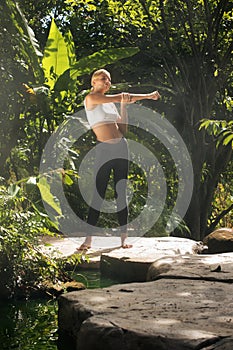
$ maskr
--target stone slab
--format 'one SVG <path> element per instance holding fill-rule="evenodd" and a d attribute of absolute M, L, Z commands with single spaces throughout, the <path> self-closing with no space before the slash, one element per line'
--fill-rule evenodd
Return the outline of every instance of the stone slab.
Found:
<path fill-rule="evenodd" d="M 122 282 L 142 282 L 147 280 L 147 271 L 151 264 L 156 260 L 164 257 L 165 256 L 171 256 L 190 255 L 192 256 L 203 249 L 202 243 L 190 239 L 174 237 L 157 237 L 153 238 L 146 238 L 138 240 L 134 245 L 133 249 L 129 249 L 122 251 L 123 249 L 114 250 L 107 253 L 102 253 L 100 261 L 100 271 L 103 276 L 118 280 Z"/>
<path fill-rule="evenodd" d="M 102 254 L 100 261 L 100 268 L 101 276 L 109 278 L 118 281 L 122 283 L 137 282 L 145 282 L 147 279 L 147 274 L 149 268 L 153 262 L 153 259 L 149 260 L 148 257 L 144 260 L 135 258 L 135 259 L 122 256 L 122 258 L 115 257 L 107 254 Z"/>
<path fill-rule="evenodd" d="M 233 282 L 233 253 L 222 253 L 224 254 L 203 255 L 191 254 L 166 256 L 160 257 L 153 262 L 148 259 L 143 260 L 124 257 L 121 258 L 115 257 L 111 254 L 103 254 L 101 257 L 100 270 L 102 275 L 125 283 L 132 282 L 142 282 L 164 278 L 181 278 L 200 279 Z"/>
<path fill-rule="evenodd" d="M 59 328 L 60 350 L 66 350 L 68 345 L 69 350 L 156 350 L 213 349 L 220 350 L 233 348 L 233 309 L 232 284 L 219 282 L 199 280 L 167 278 L 145 283 L 136 283 L 117 285 L 107 288 L 95 290 L 87 290 L 69 293 L 59 298 Z"/>
<path fill-rule="evenodd" d="M 165 257 L 159 259 L 154 262 L 149 268 L 147 274 L 147 280 L 154 280 L 162 278 L 184 278 L 202 280 L 219 281 L 229 283 L 233 283 L 233 253 L 222 253 L 224 254 L 202 255 L 185 255 Z"/>
<path fill-rule="evenodd" d="M 115 236 L 108 236 L 104 237 L 100 236 L 93 236 L 92 248 L 86 253 L 89 261 L 87 265 L 84 258 L 83 264 L 79 265 L 80 268 L 99 268 L 102 255 L 117 259 L 122 259 L 135 261 L 148 263 L 152 263 L 157 258 L 167 255 L 192 254 L 196 252 L 202 244 L 190 239 L 175 237 L 129 237 L 127 242 L 133 245 L 133 247 L 129 249 L 123 249 L 120 245 L 120 238 Z M 53 238 L 47 237 L 45 241 L 47 244 L 42 246 L 43 251 L 49 254 L 61 257 L 66 257 L 77 253 L 77 249 L 85 239 L 85 237 L 67 237 Z"/>
<path fill-rule="evenodd" d="M 143 282 L 149 280 L 153 280 L 164 277 L 169 278 L 187 278 L 198 279 L 215 280 L 233 282 L 233 253 L 211 254 L 194 254 L 200 247 L 200 243 L 185 239 L 180 241 L 176 239 L 174 241 L 170 238 L 159 239 L 155 241 L 156 247 L 151 246 L 148 250 L 148 256 L 146 249 L 142 247 L 135 247 L 132 253 L 127 251 L 124 257 L 117 251 L 102 254 L 100 264 L 101 275 L 124 282 Z M 150 268 L 149 277 L 147 276 Z M 167 246 L 167 249 L 162 249 Z M 150 266 L 153 262 L 153 267 Z"/>

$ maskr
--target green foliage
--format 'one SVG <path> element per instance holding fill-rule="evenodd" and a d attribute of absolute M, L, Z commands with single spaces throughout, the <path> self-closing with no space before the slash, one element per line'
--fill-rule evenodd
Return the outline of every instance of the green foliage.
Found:
<path fill-rule="evenodd" d="M 227 168 L 221 175 L 213 197 L 212 204 L 212 210 L 208 220 L 208 225 L 210 229 L 209 231 L 213 231 L 215 229 L 219 227 L 233 227 L 233 162 L 230 161 Z"/>
<path fill-rule="evenodd" d="M 204 119 L 200 121 L 200 126 L 199 128 L 200 130 L 204 128 L 208 133 L 209 134 L 214 136 L 216 141 L 216 147 L 218 147 L 221 145 L 227 146 L 230 145 L 233 150 L 233 121 L 219 120 Z"/>
<path fill-rule="evenodd" d="M 39 78 L 43 77 L 42 76 L 42 71 L 39 64 L 39 57 L 43 56 L 40 51 L 38 42 L 36 39 L 32 30 L 28 25 L 17 3 L 9 0 L 4 0 L 1 5 L 4 16 L 6 18 L 5 23 L 5 30 L 11 30 L 12 39 L 15 43 L 17 48 L 17 54 L 18 58 L 22 60 L 20 63 L 26 70 L 32 70 L 35 75 Z M 18 39 L 21 38 L 21 40 Z"/>
<path fill-rule="evenodd" d="M 15 1 L 3 0 L 0 4 L 0 11 L 5 15 L 1 16 L 0 25 L 0 78 L 1 84 L 5 87 L 1 89 L 0 94 L 1 109 L 0 118 L 0 151 L 1 175 L 6 176 L 5 162 L 9 156 L 12 149 L 17 145 L 18 139 L 25 136 L 23 131 L 24 123 L 20 118 L 20 114 L 24 109 L 24 105 L 22 102 L 22 90 L 21 85 L 23 81 L 33 81 L 34 77 L 39 68 L 39 63 L 38 50 L 35 44 L 35 40 L 18 7 Z M 44 73 L 41 69 L 39 73 Z"/>
<path fill-rule="evenodd" d="M 2 290 L 3 286 L 0 286 L 1 296 L 10 297 L 26 297 L 42 287 L 45 281 L 50 281 L 53 283 L 68 280 L 68 277 L 64 271 L 63 265 L 65 261 L 46 255 L 40 247 L 41 239 L 44 235 L 54 235 L 48 230 L 49 222 L 47 216 L 40 212 L 34 203 L 27 197 L 25 192 L 17 185 L 12 185 L 8 188 L 2 185 L 0 188 L 0 271 L 1 281 L 4 286 L 5 294 Z"/>
<path fill-rule="evenodd" d="M 51 190 L 49 182 L 45 177 L 46 176 L 41 176 L 43 177 L 40 177 L 38 182 L 37 185 L 40 191 L 42 198 L 42 200 L 48 204 L 56 213 L 56 215 L 62 215 L 62 212 L 60 206 L 58 201 L 57 203 L 51 192 Z M 61 177 L 60 180 L 61 182 Z"/>

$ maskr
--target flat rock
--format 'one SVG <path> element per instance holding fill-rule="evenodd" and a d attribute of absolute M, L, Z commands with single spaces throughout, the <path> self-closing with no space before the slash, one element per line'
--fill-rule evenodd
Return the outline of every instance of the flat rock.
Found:
<path fill-rule="evenodd" d="M 224 282 L 233 283 L 233 253 L 226 253 L 224 254 L 202 255 L 185 255 L 165 257 L 158 259 L 152 264 L 150 266 L 147 273 L 147 281 L 154 280 L 164 278 L 184 278 L 202 280 L 219 281 Z"/>
<path fill-rule="evenodd" d="M 147 270 L 154 261 L 167 256 L 172 256 L 174 257 L 182 255 L 195 255 L 203 250 L 203 246 L 201 242 L 197 242 L 190 239 L 174 237 L 154 237 L 152 238 L 142 238 L 135 241 L 132 249 L 117 249 L 106 253 L 102 252 L 100 263 L 100 270 L 102 275 L 108 277 L 124 282 L 142 282 L 147 280 Z"/>
<path fill-rule="evenodd" d="M 202 247 L 202 243 L 190 239 L 173 237 L 129 237 L 127 242 L 133 245 L 133 247 L 129 249 L 123 249 L 120 245 L 120 238 L 115 236 L 108 236 L 104 237 L 100 236 L 93 236 L 92 247 L 87 253 L 88 259 L 88 264 L 83 253 L 83 263 L 78 266 L 81 268 L 99 268 L 102 255 L 107 262 L 108 259 L 117 260 L 127 260 L 128 263 L 133 262 L 137 262 L 143 264 L 145 263 L 148 269 L 148 264 L 150 264 L 157 258 L 167 255 L 192 254 L 198 252 Z M 85 237 L 59 237 L 52 238 L 48 237 L 45 239 L 46 245 L 42 246 L 42 251 L 53 256 L 65 257 L 81 253 L 76 250 L 81 244 L 84 241 Z M 106 275 L 108 272 L 106 269 Z"/>
<path fill-rule="evenodd" d="M 101 252 L 101 269 L 102 273 L 128 281 L 137 281 L 154 280 L 146 283 L 135 283 L 115 285 L 109 288 L 82 291 L 69 293 L 59 297 L 59 350 L 192 350 L 231 350 L 233 346 L 233 304 L 232 293 L 233 271 L 233 253 L 202 255 L 195 254 L 204 247 L 199 243 L 188 239 L 169 237 L 133 239 L 133 249 L 124 249 L 117 247 L 112 247 L 109 251 Z"/>
<path fill-rule="evenodd" d="M 118 350 L 151 350 L 216 349 L 233 349 L 233 311 L 232 284 L 212 281 L 170 278 L 164 278 L 159 280 L 145 283 L 136 283 L 117 285 L 107 288 L 95 290 L 87 290 L 69 293 L 59 298 L 59 333 L 60 345 L 59 349 L 64 350 Z"/>

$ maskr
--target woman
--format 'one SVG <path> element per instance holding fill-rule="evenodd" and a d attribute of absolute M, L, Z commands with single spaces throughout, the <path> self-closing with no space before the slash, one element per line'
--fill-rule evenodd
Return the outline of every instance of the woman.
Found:
<path fill-rule="evenodd" d="M 88 121 L 97 139 L 95 167 L 94 173 L 96 182 L 91 205 L 90 206 L 87 222 L 93 229 L 96 225 L 100 214 L 101 207 L 105 194 L 111 171 L 113 170 L 115 195 L 116 199 L 118 219 L 120 225 L 121 235 L 121 248 L 131 248 L 133 245 L 126 244 L 127 232 L 128 210 L 126 198 L 126 184 L 128 173 L 128 148 L 126 139 L 124 137 L 127 131 L 128 120 L 126 106 L 129 103 L 133 103 L 139 100 L 148 99 L 158 100 L 160 97 L 158 90 L 148 94 L 141 94 L 121 93 L 112 95 L 106 94 L 111 85 L 111 77 L 109 72 L 103 68 L 94 72 L 91 79 L 92 90 L 86 97 L 84 103 L 86 113 Z M 85 240 L 78 250 L 87 250 L 91 247 L 92 239 L 92 232 L 88 232 Z M 120 115 L 114 103 L 120 103 Z"/>

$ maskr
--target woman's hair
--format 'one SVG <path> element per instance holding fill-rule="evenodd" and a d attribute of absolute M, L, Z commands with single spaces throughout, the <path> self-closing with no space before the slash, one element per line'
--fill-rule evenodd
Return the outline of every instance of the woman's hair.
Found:
<path fill-rule="evenodd" d="M 98 69 L 100 70 L 96 70 L 92 75 L 91 80 L 91 86 L 93 86 L 93 80 L 97 77 L 103 74 L 107 75 L 110 80 L 111 76 L 109 72 L 107 70 L 103 69 Z"/>

